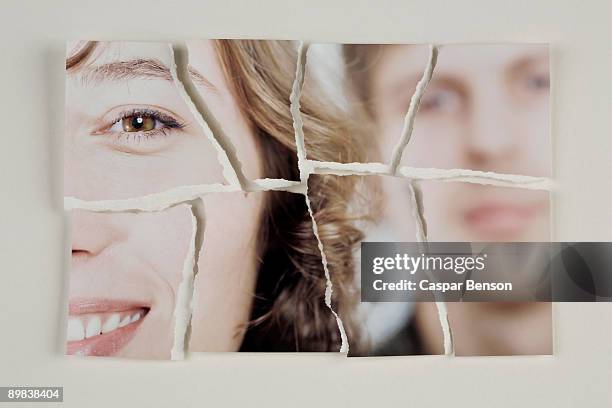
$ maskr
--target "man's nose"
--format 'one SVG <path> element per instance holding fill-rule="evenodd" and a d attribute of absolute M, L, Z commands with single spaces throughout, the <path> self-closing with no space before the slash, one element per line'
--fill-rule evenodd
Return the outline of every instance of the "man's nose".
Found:
<path fill-rule="evenodd" d="M 501 92 L 488 90 L 474 98 L 469 115 L 468 125 L 465 131 L 465 157 L 468 165 L 472 168 L 491 171 L 508 171 L 519 149 L 517 136 L 513 125 L 511 109 L 507 105 Z"/>

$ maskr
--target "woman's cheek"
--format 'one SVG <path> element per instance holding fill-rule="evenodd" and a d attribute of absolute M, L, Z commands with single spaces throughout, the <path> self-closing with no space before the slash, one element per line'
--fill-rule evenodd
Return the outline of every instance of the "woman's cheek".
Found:
<path fill-rule="evenodd" d="M 124 154 L 92 143 L 88 144 L 79 143 L 68 152 L 65 162 L 65 195 L 84 199 L 97 200 L 131 198 L 160 192 L 187 185 L 223 183 L 222 169 L 217 160 L 216 152 L 204 135 L 193 133 L 181 135 L 168 135 L 167 138 L 176 138 L 174 144 L 154 154 Z"/>
<path fill-rule="evenodd" d="M 193 227 L 191 211 L 186 205 L 181 205 L 159 213 L 142 213 L 134 217 L 134 222 L 131 228 L 132 232 L 125 245 L 129 247 L 129 252 L 140 256 L 150 268 L 147 274 L 149 283 L 141 282 L 143 287 L 150 287 L 151 309 L 143 321 L 136 336 L 121 350 L 120 355 L 130 357 L 144 355 L 148 358 L 169 358 L 174 340 L 174 314 L 176 309 L 178 288 L 183 279 L 183 269 L 190 244 L 193 239 Z"/>
<path fill-rule="evenodd" d="M 213 194 L 203 198 L 205 218 L 205 228 L 195 284 L 194 309 L 190 347 L 191 351 L 235 351 L 239 349 L 246 326 L 250 318 L 252 299 L 255 289 L 258 266 L 257 256 L 262 206 L 266 193 L 236 193 Z"/>

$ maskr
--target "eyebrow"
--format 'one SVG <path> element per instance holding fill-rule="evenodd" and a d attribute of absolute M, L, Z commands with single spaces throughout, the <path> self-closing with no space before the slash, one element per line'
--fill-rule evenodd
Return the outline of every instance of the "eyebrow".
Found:
<path fill-rule="evenodd" d="M 516 59 L 505 69 L 511 74 L 523 71 L 539 64 L 544 64 L 548 65 L 548 55 L 525 55 Z"/>
<path fill-rule="evenodd" d="M 79 76 L 81 80 L 85 84 L 99 85 L 107 81 L 125 81 L 133 79 L 141 79 L 145 80 L 158 79 L 172 82 L 173 78 L 170 69 L 161 61 L 157 59 L 134 58 L 129 60 L 115 61 L 99 65 L 82 67 L 75 71 Z M 197 70 L 189 66 L 188 71 L 194 82 L 214 92 L 218 93 L 217 88 Z"/>

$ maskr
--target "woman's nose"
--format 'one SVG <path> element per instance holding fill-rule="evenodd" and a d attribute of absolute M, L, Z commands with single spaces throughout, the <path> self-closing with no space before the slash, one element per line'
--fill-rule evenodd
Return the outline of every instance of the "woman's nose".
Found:
<path fill-rule="evenodd" d="M 115 243 L 123 239 L 124 236 L 119 225 L 113 221 L 113 214 L 91 212 L 80 210 L 76 210 L 72 212 L 71 220 L 72 226 L 72 253 L 73 259 L 76 257 L 93 257 L 98 256 Z"/>

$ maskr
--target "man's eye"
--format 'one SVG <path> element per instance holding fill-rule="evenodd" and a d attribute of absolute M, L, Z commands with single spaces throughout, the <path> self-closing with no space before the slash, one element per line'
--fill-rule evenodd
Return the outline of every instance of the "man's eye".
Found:
<path fill-rule="evenodd" d="M 461 96 L 455 91 L 447 89 L 431 89 L 431 91 L 425 93 L 418 111 L 429 112 L 438 112 L 449 113 L 460 109 L 461 103 Z"/>
<path fill-rule="evenodd" d="M 156 119 L 148 115 L 139 114 L 137 115 L 133 115 L 127 116 L 121 119 L 121 127 L 124 132 L 144 132 L 154 130 L 156 127 Z"/>
<path fill-rule="evenodd" d="M 539 75 L 535 74 L 529 76 L 526 80 L 526 84 L 528 88 L 536 90 L 545 89 L 549 89 L 550 85 L 550 80 L 548 75 Z"/>

